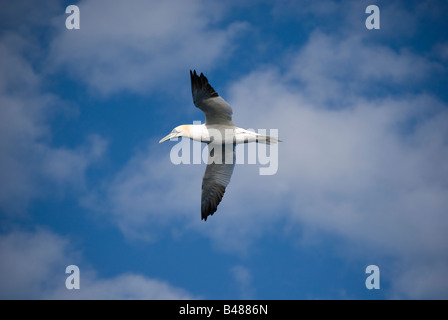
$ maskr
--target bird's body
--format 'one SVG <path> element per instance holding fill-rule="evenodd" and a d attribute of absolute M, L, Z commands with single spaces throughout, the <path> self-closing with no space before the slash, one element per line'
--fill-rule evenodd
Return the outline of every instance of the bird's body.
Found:
<path fill-rule="evenodd" d="M 222 199 L 223 195 L 232 175 L 235 163 L 235 145 L 243 143 L 256 142 L 269 144 L 280 141 L 277 137 L 261 135 L 235 126 L 232 120 L 232 109 L 228 103 L 218 95 L 208 82 L 207 78 L 201 73 L 200 77 L 194 72 L 190 71 L 193 99 L 195 106 L 202 110 L 206 117 L 206 123 L 198 125 L 181 125 L 177 127 L 168 135 L 159 141 L 161 143 L 172 138 L 181 137 L 185 137 L 197 141 L 207 143 L 209 147 L 209 158 L 202 185 L 201 210 L 202 219 L 207 220 L 208 216 L 216 212 L 218 205 Z"/>
<path fill-rule="evenodd" d="M 241 128 L 235 126 L 214 124 L 212 125 L 202 124 L 200 125 L 182 125 L 177 127 L 172 131 L 183 132 L 182 136 L 196 141 L 209 143 L 222 144 L 239 144 L 253 142 L 269 143 L 273 140 L 278 141 L 275 137 L 261 135 L 252 131 Z M 161 139 L 162 142 L 172 138 Z"/>

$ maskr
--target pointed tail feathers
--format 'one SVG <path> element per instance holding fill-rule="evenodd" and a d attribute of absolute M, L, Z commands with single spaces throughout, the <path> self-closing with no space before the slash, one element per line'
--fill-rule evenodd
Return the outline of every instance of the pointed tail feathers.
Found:
<path fill-rule="evenodd" d="M 273 144 L 283 141 L 278 138 L 278 137 L 263 135 L 257 135 L 257 142 L 260 143 L 264 143 L 268 145 Z"/>

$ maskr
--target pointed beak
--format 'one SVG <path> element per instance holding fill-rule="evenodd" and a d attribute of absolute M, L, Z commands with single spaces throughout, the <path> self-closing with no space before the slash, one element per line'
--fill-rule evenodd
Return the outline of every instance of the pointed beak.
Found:
<path fill-rule="evenodd" d="M 177 137 L 177 133 L 173 132 L 175 133 L 172 132 L 171 133 L 159 141 L 159 143 L 161 143 L 165 141 L 170 139 L 175 138 Z"/>

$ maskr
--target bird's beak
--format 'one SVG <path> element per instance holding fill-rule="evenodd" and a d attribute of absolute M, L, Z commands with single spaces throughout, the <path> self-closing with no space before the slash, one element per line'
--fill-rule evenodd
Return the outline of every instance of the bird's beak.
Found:
<path fill-rule="evenodd" d="M 171 133 L 159 141 L 159 143 L 161 143 L 167 140 L 177 137 L 177 133 L 175 132 L 171 132 Z"/>

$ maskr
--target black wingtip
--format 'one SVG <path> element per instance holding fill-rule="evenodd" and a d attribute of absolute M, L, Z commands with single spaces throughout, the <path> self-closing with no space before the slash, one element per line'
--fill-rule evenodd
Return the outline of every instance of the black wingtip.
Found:
<path fill-rule="evenodd" d="M 190 73 L 192 90 L 193 92 L 197 90 L 197 91 L 201 91 L 205 93 L 204 99 L 205 98 L 215 97 L 219 96 L 218 94 L 209 83 L 207 77 L 201 72 L 199 76 L 198 76 L 196 71 L 195 69 L 191 70 L 190 69 Z"/>
<path fill-rule="evenodd" d="M 203 214 L 201 218 L 202 221 L 203 219 L 205 223 L 206 222 L 208 217 L 213 215 L 215 213 L 213 212 L 214 213 Z"/>
<path fill-rule="evenodd" d="M 202 205 L 201 208 L 201 220 L 207 221 L 207 219 L 208 217 L 213 215 L 217 210 L 217 204 L 214 208 L 209 204 L 205 205 L 206 206 Z"/>
<path fill-rule="evenodd" d="M 206 221 L 208 217 L 213 215 L 217 210 L 226 190 L 226 187 L 222 185 L 218 184 L 216 184 L 216 185 L 212 187 L 213 192 L 212 196 L 212 200 L 208 199 L 204 199 L 202 195 L 201 202 L 201 220 L 205 220 Z"/>

